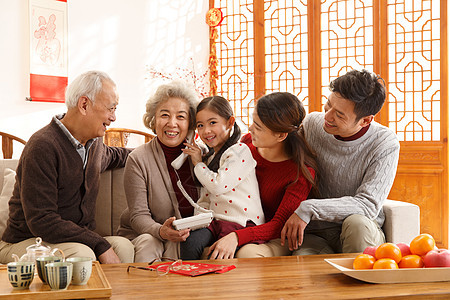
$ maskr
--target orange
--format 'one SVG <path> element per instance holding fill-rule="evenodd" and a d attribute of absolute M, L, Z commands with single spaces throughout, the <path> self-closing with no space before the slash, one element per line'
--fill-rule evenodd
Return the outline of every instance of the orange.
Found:
<path fill-rule="evenodd" d="M 375 254 L 376 259 L 388 258 L 392 259 L 397 263 L 399 263 L 402 257 L 401 251 L 399 247 L 395 244 L 391 243 L 384 243 L 377 247 Z"/>
<path fill-rule="evenodd" d="M 375 259 L 372 255 L 366 254 L 361 254 L 356 257 L 353 262 L 353 269 L 359 270 L 362 269 L 372 269 L 374 264 L 376 260 Z"/>
<path fill-rule="evenodd" d="M 397 264 L 393 259 L 387 258 L 381 258 L 376 261 L 373 266 L 373 269 L 398 269 L 398 265 Z"/>
<path fill-rule="evenodd" d="M 419 256 L 414 254 L 410 254 L 412 255 L 407 255 L 403 257 L 402 258 L 399 264 L 398 263 L 399 268 L 421 268 L 425 265 L 424 264 L 422 257 Z"/>
<path fill-rule="evenodd" d="M 424 256 L 426 253 L 435 248 L 435 241 L 433 237 L 429 234 L 423 233 L 425 234 L 421 234 L 413 239 L 410 244 L 410 250 L 412 254 L 415 254 L 420 256 Z"/>

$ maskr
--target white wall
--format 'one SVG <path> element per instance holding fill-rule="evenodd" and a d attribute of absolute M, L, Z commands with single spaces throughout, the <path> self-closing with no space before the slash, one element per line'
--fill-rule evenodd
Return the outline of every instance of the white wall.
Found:
<path fill-rule="evenodd" d="M 176 71 L 176 68 L 191 69 L 193 64 L 197 74 L 206 72 L 209 50 L 209 31 L 204 19 L 208 8 L 208 1 L 200 0 L 131 0 L 68 0 L 69 61 L 68 66 L 69 82 L 80 73 L 93 69 L 103 70 L 111 76 L 118 86 L 120 101 L 117 112 L 117 121 L 110 127 L 124 127 L 147 131 L 142 122 L 146 99 L 163 80 L 150 78 L 147 67 L 152 66 L 169 73 Z M 2 20 L 0 50 L 0 131 L 11 133 L 27 140 L 35 131 L 49 123 L 52 116 L 66 111 L 65 104 L 30 102 L 24 100 L 29 94 L 29 45 L 28 0 L 0 0 L 0 20 Z"/>

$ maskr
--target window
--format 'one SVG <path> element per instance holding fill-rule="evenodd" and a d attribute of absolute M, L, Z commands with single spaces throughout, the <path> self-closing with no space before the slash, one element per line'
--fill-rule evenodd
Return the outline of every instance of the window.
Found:
<path fill-rule="evenodd" d="M 442 128 L 442 107 L 446 105 L 441 100 L 441 83 L 447 75 L 447 69 L 442 67 L 441 62 L 448 55 L 441 48 L 441 10 L 442 0 L 295 0 L 273 1 L 214 0 L 213 6 L 221 9 L 224 16 L 216 43 L 216 51 L 218 59 L 218 92 L 230 101 L 238 118 L 248 126 L 256 99 L 266 93 L 277 91 L 288 91 L 298 96 L 308 111 L 321 110 L 329 93 L 328 86 L 330 81 L 352 69 L 367 69 L 381 75 L 386 82 L 388 93 L 387 102 L 377 120 L 393 129 L 401 141 L 439 141 L 443 139 Z M 443 13 L 446 19 L 446 8 Z"/>

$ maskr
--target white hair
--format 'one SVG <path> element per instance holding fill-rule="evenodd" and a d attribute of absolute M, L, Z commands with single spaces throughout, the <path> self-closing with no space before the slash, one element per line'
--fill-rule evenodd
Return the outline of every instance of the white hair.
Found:
<path fill-rule="evenodd" d="M 68 109 L 72 108 L 77 106 L 79 98 L 84 96 L 90 99 L 94 104 L 96 95 L 101 92 L 104 81 L 109 81 L 115 86 L 114 82 L 105 72 L 99 71 L 88 71 L 76 77 L 67 88 L 65 94 L 65 103 Z"/>
<path fill-rule="evenodd" d="M 189 120 L 189 130 L 195 130 L 195 118 L 196 108 L 198 104 L 199 100 L 195 92 L 194 88 L 189 85 L 185 82 L 180 80 L 175 80 L 173 81 L 162 85 L 158 87 L 154 95 L 149 98 L 146 104 L 146 113 L 144 114 L 143 121 L 145 126 L 155 132 L 155 116 L 157 108 L 161 103 L 171 98 L 180 98 L 186 100 L 189 106 L 189 112 L 188 110 Z"/>

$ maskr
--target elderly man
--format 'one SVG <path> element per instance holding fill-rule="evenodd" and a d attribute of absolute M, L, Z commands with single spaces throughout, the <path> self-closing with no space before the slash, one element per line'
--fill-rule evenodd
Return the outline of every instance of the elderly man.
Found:
<path fill-rule="evenodd" d="M 79 76 L 67 87 L 66 98 L 67 113 L 54 116 L 49 124 L 32 135 L 24 148 L 18 164 L 16 181 L 12 197 L 9 202 L 9 218 L 0 245 L 0 263 L 8 263 L 13 253 L 20 255 L 26 252 L 26 247 L 35 243 L 35 237 L 41 237 L 47 245 L 61 249 L 67 257 L 74 256 L 87 256 L 105 263 L 133 262 L 134 258 L 134 248 L 130 241 L 122 237 L 102 237 L 93 231 L 95 227 L 95 207 L 99 186 L 99 174 L 105 170 L 124 166 L 130 149 L 110 147 L 103 144 L 102 138 L 108 125 L 116 119 L 115 112 L 118 102 L 118 96 L 115 84 L 107 74 L 97 71 L 90 71 Z"/>
<path fill-rule="evenodd" d="M 319 189 L 320 197 L 303 201 L 295 212 L 287 221 L 282 231 L 282 244 L 287 236 L 290 250 L 296 250 L 292 255 L 362 252 L 367 246 L 381 244 L 386 240 L 381 229 L 384 221 L 383 204 L 389 193 L 395 177 L 400 147 L 397 137 L 393 131 L 373 121 L 374 117 L 383 106 L 386 95 L 381 78 L 365 70 L 353 70 L 331 82 L 330 87 L 331 93 L 325 106 L 325 113 L 310 113 L 303 122 L 304 133 L 308 143 L 317 154 L 317 161 L 319 168 Z"/>

